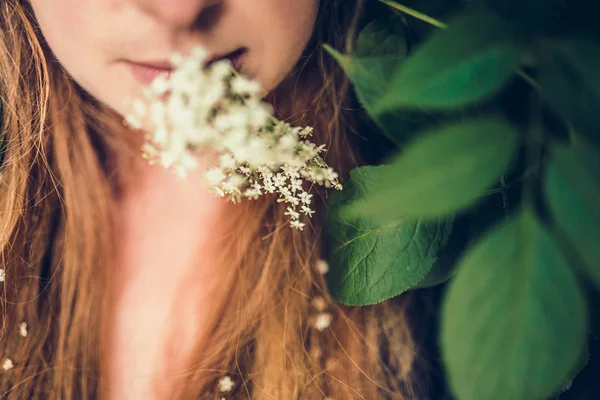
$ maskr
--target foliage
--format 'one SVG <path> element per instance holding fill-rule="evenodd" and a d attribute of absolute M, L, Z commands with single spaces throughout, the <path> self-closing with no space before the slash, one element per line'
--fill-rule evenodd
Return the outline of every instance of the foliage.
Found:
<path fill-rule="evenodd" d="M 371 0 L 366 7 L 383 7 L 387 11 L 363 26 L 354 53 L 345 55 L 325 47 L 347 73 L 365 110 L 397 147 L 396 154 L 381 165 L 353 169 L 344 191 L 334 194 L 328 204 L 331 271 L 327 282 L 338 301 L 352 306 L 378 303 L 409 290 L 449 281 L 442 308 L 440 341 L 450 388 L 458 399 L 547 399 L 566 389 L 588 360 L 587 342 L 598 325 L 594 318 L 597 306 L 589 302 L 600 290 L 600 140 L 600 45 L 590 2 L 554 0 L 412 0 L 405 3 Z M 466 222 L 474 236 L 452 266 L 440 262 L 440 255 Z M 501 200 L 502 208 L 488 208 L 494 198 Z"/>
<path fill-rule="evenodd" d="M 452 227 L 452 217 L 444 217 L 432 219 L 404 217 L 381 222 L 353 216 L 346 208 L 336 207 L 338 214 L 331 212 L 330 223 L 333 243 L 335 250 L 330 258 L 335 267 L 330 273 L 333 277 L 330 289 L 333 295 L 347 305 L 363 305 L 372 304 L 397 295 L 422 282 L 432 267 L 440 250 L 448 240 Z M 373 190 L 371 186 L 380 182 L 382 176 L 389 172 L 386 166 L 367 166 L 351 171 L 351 180 L 341 192 L 333 193 L 330 205 L 336 202 L 340 204 L 358 203 Z"/>

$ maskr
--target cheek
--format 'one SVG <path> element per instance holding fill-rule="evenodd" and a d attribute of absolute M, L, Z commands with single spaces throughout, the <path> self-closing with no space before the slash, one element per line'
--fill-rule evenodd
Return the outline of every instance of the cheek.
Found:
<path fill-rule="evenodd" d="M 62 66 L 73 79 L 90 94 L 113 108 L 120 106 L 122 102 L 121 97 L 125 96 L 124 85 L 119 83 L 120 76 L 114 71 L 104 49 L 108 40 L 106 39 L 107 29 L 103 21 L 108 20 L 106 4 L 108 0 L 31 0 L 33 10 L 42 33 L 51 50 Z"/>
<path fill-rule="evenodd" d="M 260 3 L 262 6 L 259 14 L 256 15 L 261 22 L 256 25 L 260 28 L 263 51 L 263 58 L 261 62 L 266 76 L 262 79 L 268 89 L 273 89 L 291 71 L 300 58 L 311 37 L 315 23 L 319 4 L 319 0 L 253 0 L 252 4 Z M 255 7 L 253 12 L 259 12 Z"/>
<path fill-rule="evenodd" d="M 55 53 L 67 53 L 69 47 L 76 47 L 81 37 L 86 34 L 81 30 L 86 26 L 84 18 L 83 19 L 86 0 L 79 1 L 75 0 L 31 0 L 32 7 L 37 21 L 46 40 Z"/>
<path fill-rule="evenodd" d="M 32 0 L 32 5 L 38 24 L 45 39 L 54 54 L 66 70 L 78 81 L 82 78 L 82 72 L 91 52 L 91 44 L 85 42 L 89 37 L 89 25 L 85 19 L 87 0 Z"/>

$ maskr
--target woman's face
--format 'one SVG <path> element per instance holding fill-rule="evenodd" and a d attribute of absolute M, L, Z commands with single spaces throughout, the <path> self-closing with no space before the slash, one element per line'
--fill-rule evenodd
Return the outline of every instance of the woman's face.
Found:
<path fill-rule="evenodd" d="M 96 98 L 122 114 L 124 98 L 139 95 L 143 79 L 132 72 L 132 62 L 159 66 L 167 62 L 172 52 L 184 53 L 200 44 L 214 56 L 222 56 L 240 49 L 246 49 L 241 58 L 242 72 L 261 81 L 267 91 L 275 88 L 292 69 L 300 57 L 311 35 L 316 17 L 319 0 L 30 0 L 42 32 L 54 54 L 75 81 Z"/>

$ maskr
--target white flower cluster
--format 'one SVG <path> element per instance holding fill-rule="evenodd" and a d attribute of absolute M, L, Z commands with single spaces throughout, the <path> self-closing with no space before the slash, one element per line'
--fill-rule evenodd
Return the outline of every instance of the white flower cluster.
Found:
<path fill-rule="evenodd" d="M 28 325 L 26 322 L 22 322 L 19 326 L 19 332 L 22 337 L 26 337 L 28 334 Z"/>
<path fill-rule="evenodd" d="M 258 82 L 238 74 L 227 59 L 207 63 L 209 55 L 203 48 L 196 48 L 187 58 L 176 54 L 172 60 L 176 68 L 168 79 L 159 77 L 144 89 L 144 98 L 128 101 L 130 112 L 125 121 L 135 129 L 150 126 L 144 147 L 144 157 L 175 172 L 184 179 L 191 170 L 198 168 L 200 156 L 210 160 L 210 168 L 205 169 L 204 174 L 212 192 L 221 197 L 228 196 L 231 201 L 237 202 L 244 198 L 256 199 L 262 194 L 277 193 L 279 202 L 288 203 L 287 213 L 291 226 L 301 230 L 305 224 L 300 221 L 301 215 L 312 216 L 311 195 L 303 187 L 303 180 L 341 190 L 337 175 L 319 156 L 325 149 L 306 140 L 312 133 L 312 127 L 299 128 L 275 119 L 270 105 L 262 101 L 264 91 Z"/>
<path fill-rule="evenodd" d="M 3 361 L 2 366 L 5 371 L 7 371 L 13 368 L 14 366 L 13 361 L 9 358 L 5 358 Z"/>
<path fill-rule="evenodd" d="M 227 375 L 225 376 L 219 380 L 218 385 L 220 393 L 221 392 L 228 392 L 232 391 L 233 387 L 235 386 L 235 382 L 232 380 L 230 376 Z"/>

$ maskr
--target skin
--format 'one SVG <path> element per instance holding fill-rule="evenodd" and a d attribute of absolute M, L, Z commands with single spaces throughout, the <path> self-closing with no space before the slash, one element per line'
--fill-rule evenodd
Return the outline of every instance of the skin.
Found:
<path fill-rule="evenodd" d="M 105 399 L 169 399 L 170 377 L 179 372 L 193 343 L 206 341 L 208 322 L 220 311 L 231 275 L 214 266 L 214 250 L 226 233 L 220 216 L 232 213 L 223 202 L 207 192 L 200 183 L 200 176 L 192 176 L 182 183 L 170 172 L 146 166 L 137 172 L 133 184 L 125 189 L 118 212 L 117 257 L 115 265 L 109 266 L 111 278 L 105 337 L 108 344 L 106 355 L 108 388 Z M 301 56 L 313 30 L 319 0 L 31 0 L 40 28 L 54 54 L 68 72 L 87 92 L 121 114 L 125 114 L 123 99 L 140 94 L 141 84 L 132 76 L 126 61 L 143 62 L 167 59 L 173 51 L 184 53 L 200 44 L 213 54 L 221 55 L 247 46 L 242 72 L 259 80 L 268 91 L 277 87 L 290 72 Z"/>
<path fill-rule="evenodd" d="M 125 61 L 142 62 L 152 60 L 167 60 L 172 52 L 185 53 L 200 44 L 212 54 L 223 55 L 244 46 L 248 48 L 242 72 L 259 80 L 268 91 L 276 87 L 290 71 L 298 60 L 310 37 L 317 13 L 318 0 L 68 0 L 30 0 L 44 36 L 58 59 L 68 72 L 83 88 L 102 102 L 123 113 L 123 98 L 139 93 L 140 84 L 133 78 Z"/>

